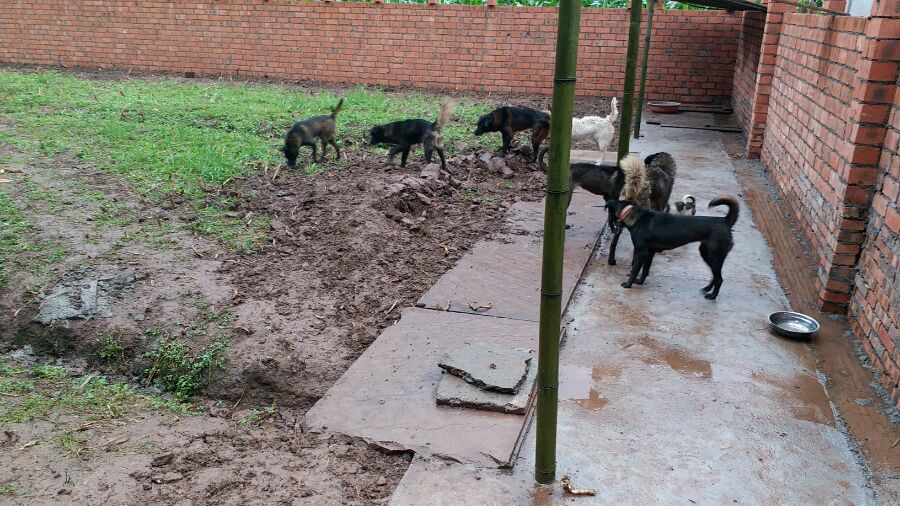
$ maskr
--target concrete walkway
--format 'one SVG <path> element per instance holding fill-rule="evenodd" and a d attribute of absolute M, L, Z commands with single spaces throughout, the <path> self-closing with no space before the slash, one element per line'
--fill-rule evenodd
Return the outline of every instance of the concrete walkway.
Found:
<path fill-rule="evenodd" d="M 875 502 L 865 469 L 836 421 L 806 345 L 780 339 L 767 332 L 766 317 L 770 312 L 786 308 L 787 302 L 775 276 L 769 249 L 745 206 L 734 230 L 736 245 L 724 267 L 725 282 L 717 301 L 706 301 L 699 292 L 710 276 L 694 245 L 657 256 L 646 285 L 627 290 L 619 285 L 627 278 L 632 246 L 626 237 L 619 243 L 619 266 L 607 267 L 605 247 L 596 252 L 566 314 L 568 336 L 562 350 L 557 475 L 570 474 L 575 487 L 597 489 L 597 497 L 567 497 L 556 487 L 533 487 L 533 426 L 511 473 L 417 457 L 396 491 L 391 504 L 656 504 L 869 504 Z M 645 155 L 663 150 L 673 154 L 679 164 L 673 199 L 689 192 L 697 197 L 701 214 L 725 213 L 704 208 L 710 199 L 723 194 L 741 197 L 741 188 L 734 175 L 720 133 L 645 126 L 645 139 L 631 148 Z"/>

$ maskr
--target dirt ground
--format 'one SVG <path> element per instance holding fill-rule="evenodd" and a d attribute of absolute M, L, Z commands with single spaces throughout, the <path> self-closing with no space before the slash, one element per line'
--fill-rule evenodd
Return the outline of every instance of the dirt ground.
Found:
<path fill-rule="evenodd" d="M 226 370 L 214 370 L 207 388 L 194 398 L 203 413 L 193 416 L 151 411 L 121 420 L 97 421 L 57 412 L 51 419 L 8 424 L 0 441 L 0 483 L 15 483 L 13 502 L 219 504 L 256 503 L 385 504 L 409 463 L 410 455 L 390 455 L 349 438 L 301 432 L 304 413 L 390 323 L 481 238 L 500 230 L 506 210 L 514 201 L 541 199 L 546 178 L 519 153 L 508 156 L 504 173 L 483 159 L 484 152 L 450 157 L 447 172 L 422 173 L 421 153 L 414 154 L 406 168 L 384 166 L 384 157 L 347 147 L 344 154 L 354 162 L 349 169 L 308 175 L 282 169 L 231 182 L 226 188 L 210 189 L 209 198 L 231 197 L 233 215 L 249 223 L 262 213 L 272 218 L 268 240 L 258 251 L 229 251 L 220 243 L 186 229 L 193 211 L 176 196 L 154 203 L 135 195 L 121 178 L 71 158 L 36 158 L 0 145 L 0 154 L 16 172 L 3 190 L 35 225 L 28 240 L 63 247 L 67 257 L 42 276 L 21 270 L 0 293 L 0 354 L 32 347 L 39 362 L 59 362 L 76 376 L 98 371 L 114 379 L 146 387 L 144 354 L 163 337 L 185 341 L 196 351 L 226 335 L 229 341 Z M 125 271 L 128 282 L 109 292 L 109 314 L 85 319 L 64 319 L 48 325 L 34 321 L 42 301 L 60 280 L 119 275 Z M 73 455 L 51 444 L 30 444 L 53 439 L 60 426 L 75 427 L 82 450 Z M 505 97 L 497 101 L 547 108 L 550 97 Z M 268 407 L 272 410 L 258 423 L 238 423 Z M 81 76 L 109 79 L 126 77 L 124 73 L 97 72 Z M 587 100 L 580 108 L 603 107 L 608 112 L 608 100 Z M 114 337 L 117 348 L 115 356 L 100 356 Z"/>

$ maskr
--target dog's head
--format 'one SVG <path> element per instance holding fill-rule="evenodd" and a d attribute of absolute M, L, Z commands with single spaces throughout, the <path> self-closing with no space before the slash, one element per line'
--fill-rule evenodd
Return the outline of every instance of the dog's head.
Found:
<path fill-rule="evenodd" d="M 367 140 L 368 145 L 370 146 L 384 142 L 385 138 L 385 126 L 375 126 L 370 129 Z"/>
<path fill-rule="evenodd" d="M 484 115 L 480 117 L 477 123 L 476 128 L 474 135 L 479 136 L 496 130 L 495 114 L 493 111 L 492 113 Z"/>
<path fill-rule="evenodd" d="M 284 155 L 287 161 L 288 167 L 293 168 L 296 164 L 297 159 L 299 155 L 299 148 L 296 142 L 291 142 L 294 140 L 289 136 L 285 139 L 285 144 L 280 150 Z"/>
<path fill-rule="evenodd" d="M 634 201 L 628 200 L 611 200 L 606 203 L 605 207 L 609 213 L 611 223 L 612 222 L 619 222 L 623 224 L 627 227 L 630 227 L 635 222 L 635 211 L 639 211 L 640 209 Z"/>

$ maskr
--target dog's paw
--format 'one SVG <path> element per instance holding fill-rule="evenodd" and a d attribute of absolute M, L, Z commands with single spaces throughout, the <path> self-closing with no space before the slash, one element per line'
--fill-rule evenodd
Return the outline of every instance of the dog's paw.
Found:
<path fill-rule="evenodd" d="M 610 258 L 609 260 L 608 258 L 608 265 L 613 266 L 614 266 L 617 264 L 615 259 L 614 258 Z"/>
<path fill-rule="evenodd" d="M 621 285 L 622 287 L 627 289 L 632 287 L 632 284 L 628 282 L 623 282 Z"/>
<path fill-rule="evenodd" d="M 715 300 L 717 296 L 718 295 L 716 295 L 709 293 L 710 294 L 705 294 L 704 297 L 708 300 Z"/>
<path fill-rule="evenodd" d="M 568 230 L 572 228 L 572 225 L 570 224 L 566 224 L 565 227 L 566 230 Z"/>
<path fill-rule="evenodd" d="M 639 285 L 643 285 L 644 284 L 644 280 L 643 279 L 639 279 L 634 282 L 634 283 Z"/>
<path fill-rule="evenodd" d="M 705 293 L 708 292 L 713 289 L 713 285 L 711 284 L 706 286 L 705 285 L 702 289 L 701 287 L 701 292 Z"/>

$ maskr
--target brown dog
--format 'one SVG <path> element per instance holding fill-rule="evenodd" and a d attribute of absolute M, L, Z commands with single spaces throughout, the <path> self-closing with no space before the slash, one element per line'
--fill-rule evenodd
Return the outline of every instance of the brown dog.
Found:
<path fill-rule="evenodd" d="M 333 145 L 336 152 L 336 158 L 340 160 L 340 151 L 334 139 L 336 131 L 336 117 L 342 107 L 344 100 L 340 100 L 330 115 L 323 115 L 296 122 L 285 136 L 285 144 L 282 150 L 287 160 L 289 167 L 293 168 L 296 164 L 300 147 L 309 146 L 312 150 L 312 162 L 324 161 L 325 157 L 327 144 Z M 316 139 L 320 139 L 322 146 L 322 159 L 316 159 L 317 152 Z"/>
<path fill-rule="evenodd" d="M 474 135 L 478 136 L 491 132 L 500 132 L 503 140 L 501 155 L 505 156 L 509 150 L 514 133 L 530 129 L 532 133 L 532 161 L 537 161 L 541 143 L 549 137 L 550 131 L 550 117 L 548 113 L 525 107 L 501 107 L 488 114 L 481 116 L 478 121 Z"/>

